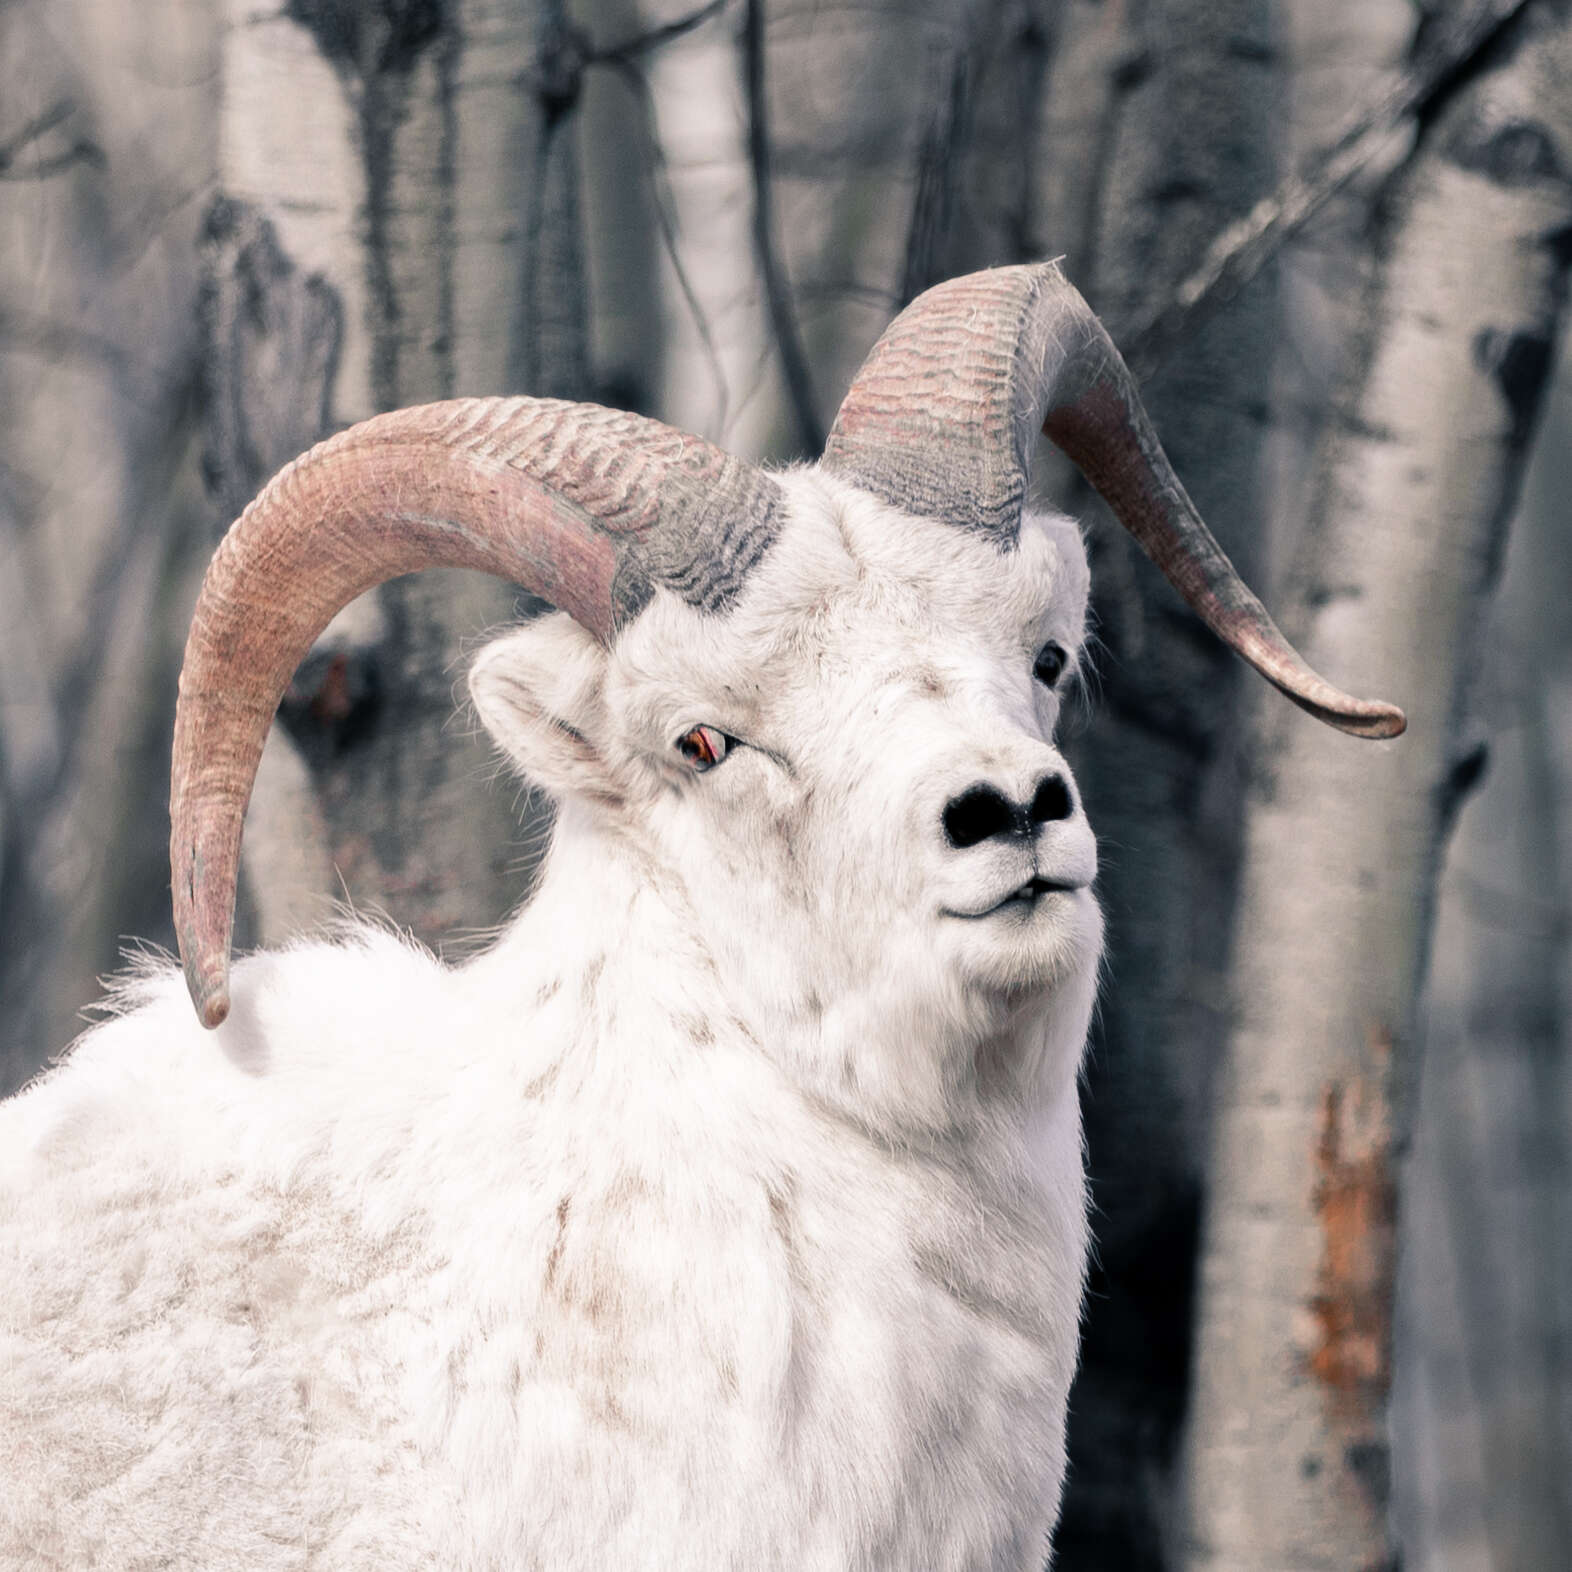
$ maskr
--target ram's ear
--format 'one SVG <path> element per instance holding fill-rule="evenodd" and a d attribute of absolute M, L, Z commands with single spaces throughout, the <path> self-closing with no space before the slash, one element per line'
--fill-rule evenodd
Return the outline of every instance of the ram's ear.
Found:
<path fill-rule="evenodd" d="M 571 792 L 605 800 L 622 796 L 603 752 L 607 723 L 604 689 L 609 657 L 603 644 L 564 613 L 551 613 L 486 645 L 472 665 L 469 676 L 470 693 L 484 725 L 503 752 L 527 777 L 557 797 Z"/>

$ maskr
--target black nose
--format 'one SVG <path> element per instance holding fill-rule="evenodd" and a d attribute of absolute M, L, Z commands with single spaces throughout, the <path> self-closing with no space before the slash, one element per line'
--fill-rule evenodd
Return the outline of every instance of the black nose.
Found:
<path fill-rule="evenodd" d="M 997 836 L 1032 838 L 1041 824 L 1070 818 L 1075 810 L 1069 785 L 1061 775 L 1047 775 L 1040 781 L 1029 804 L 1014 802 L 993 786 L 985 783 L 972 786 L 949 802 L 943 813 L 943 826 L 949 842 L 958 849 L 965 849 Z"/>

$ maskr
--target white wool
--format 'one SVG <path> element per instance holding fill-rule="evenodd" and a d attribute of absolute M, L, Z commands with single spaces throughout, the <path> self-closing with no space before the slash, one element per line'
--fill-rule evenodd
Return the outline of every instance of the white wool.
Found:
<path fill-rule="evenodd" d="M 230 1020 L 205 1034 L 172 970 L 141 978 L 59 1066 L 0 1109 L 0 1565 L 8 1569 L 153 1568 L 776 1569 L 802 1572 L 1039 1569 L 1057 1511 L 1087 1241 L 1076 1076 L 1094 992 L 1101 923 L 1089 889 L 980 917 L 1036 871 L 1090 879 L 1096 855 L 1080 808 L 1027 845 L 951 846 L 940 828 L 946 802 L 983 780 L 1024 801 L 1045 773 L 1069 774 L 1051 739 L 1059 700 L 1031 677 L 1043 641 L 1081 645 L 1087 573 L 1078 535 L 1064 519 L 1027 520 L 1017 549 L 907 516 L 810 469 L 783 476 L 792 516 L 731 611 L 707 617 L 662 593 L 609 654 L 562 616 L 543 619 L 483 651 L 473 681 L 477 707 L 505 750 L 561 799 L 558 827 L 539 891 L 488 953 L 452 970 L 388 933 L 362 926 L 237 964 Z M 671 744 L 700 722 L 741 740 L 722 765 L 695 775 Z"/>

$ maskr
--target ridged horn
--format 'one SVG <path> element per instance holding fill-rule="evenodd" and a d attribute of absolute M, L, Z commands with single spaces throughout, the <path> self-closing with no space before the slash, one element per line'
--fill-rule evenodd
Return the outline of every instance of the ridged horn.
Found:
<path fill-rule="evenodd" d="M 608 644 L 662 586 L 705 611 L 725 608 L 778 531 L 780 492 L 770 477 L 705 441 L 636 415 L 562 401 L 514 398 L 455 400 L 376 416 L 321 443 L 280 472 L 229 529 L 210 565 L 196 605 L 179 684 L 171 785 L 171 858 L 176 930 L 192 1000 L 205 1026 L 217 1026 L 227 1015 L 229 958 L 242 822 L 267 732 L 290 676 L 332 617 L 359 594 L 394 577 L 432 566 L 472 567 L 508 579 L 551 602 Z"/>
<path fill-rule="evenodd" d="M 1230 563 L 1172 470 L 1141 403 L 1132 375 L 1096 315 L 1054 263 L 994 269 L 945 282 L 920 295 L 893 321 L 868 357 L 841 406 L 824 451 L 824 467 L 902 508 L 1013 542 L 1018 530 L 1032 446 L 1040 429 L 1073 461 L 1189 605 L 1219 637 L 1302 709 L 1340 730 L 1371 739 L 1396 736 L 1407 726 L 1402 710 L 1387 703 L 1353 698 L 1322 678 L 1295 651 Z"/>

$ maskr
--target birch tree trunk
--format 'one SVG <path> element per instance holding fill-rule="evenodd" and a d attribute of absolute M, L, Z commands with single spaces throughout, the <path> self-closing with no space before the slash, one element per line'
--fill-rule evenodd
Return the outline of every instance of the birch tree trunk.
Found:
<path fill-rule="evenodd" d="M 223 50 L 222 191 L 209 219 L 210 475 L 225 524 L 273 471 L 317 437 L 380 410 L 456 395 L 514 391 L 581 397 L 587 381 L 583 275 L 572 120 L 583 64 L 578 41 L 556 0 L 295 0 L 271 13 L 230 0 Z M 266 944 L 326 918 L 336 897 L 387 914 L 432 944 L 497 922 L 523 893 L 511 791 L 490 788 L 489 748 L 453 717 L 466 654 L 487 627 L 509 619 L 517 596 L 479 575 L 434 573 L 394 582 L 343 612 L 295 679 L 265 753 L 244 843 L 255 936 Z"/>
<path fill-rule="evenodd" d="M 1559 1564 L 1572 1540 L 1572 1257 L 1572 1181 L 1568 1011 L 1572 1004 L 1572 632 L 1564 601 L 1572 576 L 1572 540 L 1565 526 L 1565 500 L 1572 488 L 1572 377 L 1564 360 L 1509 542 L 1506 571 L 1468 707 L 1471 724 L 1490 730 L 1490 765 L 1481 790 L 1463 809 L 1443 875 L 1423 1024 L 1424 1058 L 1412 1154 L 1404 1168 L 1394 1372 L 1395 1515 L 1406 1563 L 1421 1572 L 1531 1572 Z"/>
<path fill-rule="evenodd" d="M 166 696 L 178 667 L 181 583 L 196 567 L 203 505 L 193 455 L 199 346 L 191 306 L 197 271 L 197 230 L 214 163 L 213 24 L 202 6 L 153 0 L 133 11 L 80 0 L 23 0 L 0 8 L 0 1095 L 12 1090 L 77 1034 L 97 976 L 115 969 L 126 935 L 168 936 Z"/>
<path fill-rule="evenodd" d="M 1167 1565 L 1175 1513 L 1173 1465 L 1187 1393 L 1194 1242 L 1204 1168 L 1209 1077 L 1221 1028 L 1239 832 L 1235 661 L 1201 627 L 1083 487 L 1060 494 L 1089 524 L 1096 634 L 1096 728 L 1072 743 L 1078 776 L 1103 847 L 1098 889 L 1108 918 L 1109 971 L 1088 1071 L 1085 1106 L 1097 1241 L 1071 1425 L 1071 1472 L 1058 1544 L 1060 1568 Z M 1136 8 L 1065 5 L 1047 76 L 1041 166 L 1034 172 L 1032 231 L 1042 252 L 1071 256 L 1078 282 L 1118 339 L 1169 297 L 1223 227 L 1249 211 L 1277 180 L 1274 133 L 1284 81 L 1272 7 L 1263 0 L 1167 0 Z M 1248 580 L 1266 559 L 1265 439 L 1278 313 L 1274 279 L 1263 277 L 1189 342 L 1142 391 L 1168 451 L 1204 515 Z"/>
<path fill-rule="evenodd" d="M 668 421 L 752 456 L 773 450 L 783 435 L 778 363 L 772 355 L 767 308 L 754 249 L 755 194 L 749 152 L 744 66 L 736 7 L 730 15 L 716 18 L 653 54 L 648 67 L 647 88 L 665 242 L 659 268 L 662 365 L 655 401 Z M 691 10 L 688 0 L 641 6 L 644 27 L 670 26 Z"/>
<path fill-rule="evenodd" d="M 1375 750 L 1329 735 L 1278 705 L 1264 716 L 1249 805 L 1243 887 L 1233 964 L 1236 1010 L 1220 1092 L 1202 1262 L 1202 1312 L 1187 1450 L 1188 1564 L 1198 1569 L 1369 1569 L 1389 1565 L 1387 1413 L 1395 1203 L 1394 1161 L 1439 855 L 1458 803 L 1478 774 L 1482 756 L 1462 726 L 1461 693 L 1474 664 L 1507 519 L 1562 320 L 1572 216 L 1572 115 L 1565 95 L 1572 45 L 1561 7 L 1542 3 L 1423 128 L 1389 198 L 1362 322 L 1364 351 L 1321 459 L 1317 497 L 1286 623 L 1311 660 L 1408 706 L 1408 737 Z"/>

